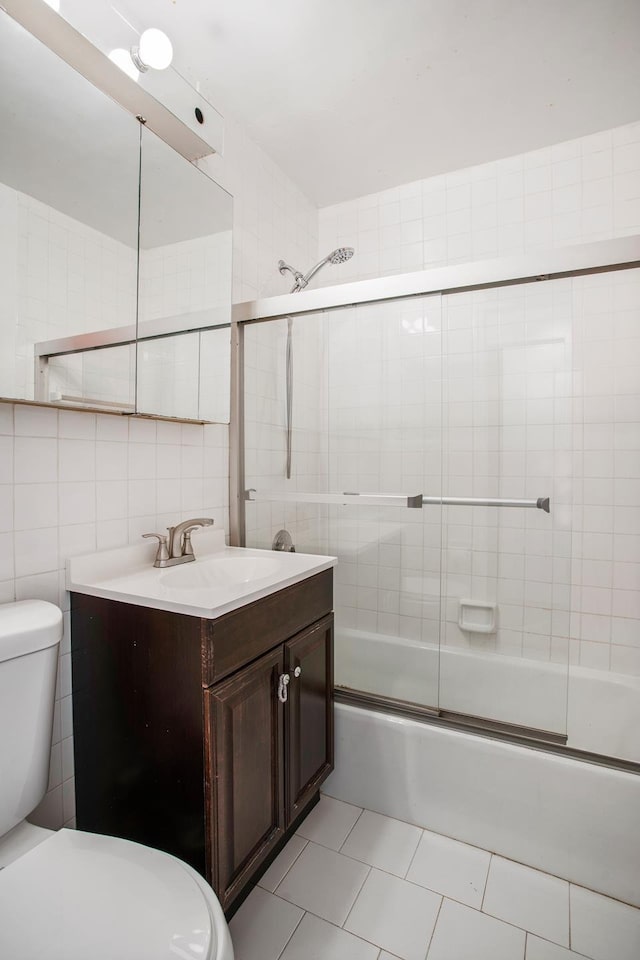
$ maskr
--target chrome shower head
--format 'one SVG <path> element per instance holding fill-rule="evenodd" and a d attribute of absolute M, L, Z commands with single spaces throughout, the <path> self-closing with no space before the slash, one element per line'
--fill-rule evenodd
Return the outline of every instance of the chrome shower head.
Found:
<path fill-rule="evenodd" d="M 354 254 L 354 248 L 346 247 L 340 247 L 331 252 L 330 254 L 320 261 L 305 275 L 281 259 L 278 263 L 279 272 L 283 275 L 288 271 L 292 274 L 295 282 L 291 292 L 299 292 L 307 286 L 311 278 L 325 265 L 329 263 L 336 265 L 342 264 L 350 259 Z"/>
<path fill-rule="evenodd" d="M 335 265 L 344 263 L 353 257 L 354 253 L 354 248 L 346 247 L 341 247 L 336 249 L 327 257 L 327 261 Z"/>

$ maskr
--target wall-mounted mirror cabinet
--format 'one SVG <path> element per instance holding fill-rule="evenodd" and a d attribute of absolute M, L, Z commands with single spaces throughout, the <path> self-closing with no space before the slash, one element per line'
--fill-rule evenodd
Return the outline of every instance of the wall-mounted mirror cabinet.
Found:
<path fill-rule="evenodd" d="M 226 422 L 229 418 L 229 330 L 231 299 L 232 198 L 221 188 L 0 10 L 0 381 L 0 397 L 41 401 L 78 407 Z"/>

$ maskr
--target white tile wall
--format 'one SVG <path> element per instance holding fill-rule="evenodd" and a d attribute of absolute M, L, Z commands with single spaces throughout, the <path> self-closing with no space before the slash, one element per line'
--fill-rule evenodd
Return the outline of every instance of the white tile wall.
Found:
<path fill-rule="evenodd" d="M 571 379 L 572 361 L 572 281 L 562 280 L 443 297 L 446 332 L 444 342 L 444 484 L 452 496 L 526 498 L 551 497 L 553 508 L 550 518 L 536 511 L 449 507 L 444 512 L 443 594 L 445 626 L 441 642 L 478 653 L 492 653 L 567 664 L 568 654 L 573 483 Z M 494 635 L 469 634 L 458 627 L 459 603 L 462 597 L 492 602 L 498 605 L 498 629 Z M 441 690 L 442 705 L 447 704 L 454 693 L 445 685 Z M 563 701 L 556 711 L 564 723 Z M 558 693 L 564 699 L 567 693 L 561 683 Z"/>
<path fill-rule="evenodd" d="M 571 625 L 572 661 L 588 668 L 640 676 L 640 511 L 640 269 L 580 278 L 573 281 L 574 337 L 575 473 L 578 478 L 573 521 L 575 533 Z"/>
<path fill-rule="evenodd" d="M 640 233 L 640 121 L 536 151 L 418 181 L 319 210 L 319 249 L 328 251 L 338 246 L 354 246 L 357 254 L 345 264 L 327 268 L 317 277 L 318 284 L 330 284 L 513 254 Z"/>
<path fill-rule="evenodd" d="M 221 231 L 210 235 L 157 247 L 141 249 L 140 258 L 140 291 L 139 320 L 142 322 L 171 317 L 184 320 L 194 313 L 206 313 L 208 323 L 223 322 L 229 322 L 229 308 L 231 289 L 232 257 L 232 231 Z"/>
<path fill-rule="evenodd" d="M 0 328 L 0 346 L 4 360 L 0 360 L 0 386 L 2 395 L 30 399 L 34 396 L 33 367 L 33 343 L 70 334 L 135 323 L 136 285 L 136 246 L 127 246 L 28 196 L 0 184 L 0 250 L 2 257 L 0 299 L 3 322 Z M 103 369 L 99 390 L 115 390 L 128 395 L 129 366 Z M 60 384 L 53 383 L 52 389 L 60 391 L 75 387 L 79 391 L 84 387 L 81 362 L 77 362 Z"/>
<path fill-rule="evenodd" d="M 33 820 L 45 826 L 56 827 L 73 822 L 74 806 L 69 615 L 69 597 L 64 588 L 64 558 L 75 554 L 136 543 L 142 533 L 158 530 L 192 515 L 212 516 L 220 527 L 228 530 L 228 429 L 223 425 L 200 425 L 127 418 L 0 402 L 0 603 L 39 597 L 57 604 L 64 610 L 65 631 L 60 653 L 49 789 Z"/>
<path fill-rule="evenodd" d="M 316 262 L 318 245 L 318 213 L 315 207 L 283 172 L 246 134 L 231 118 L 225 116 L 225 143 L 224 156 L 216 155 L 199 161 L 198 165 L 231 193 L 234 199 L 233 238 L 233 301 L 237 302 L 287 292 L 291 285 L 289 277 L 282 277 L 277 270 L 277 261 L 281 258 L 305 271 Z"/>
<path fill-rule="evenodd" d="M 222 231 L 215 234 L 163 246 L 141 250 L 139 318 L 140 323 L 171 319 L 173 329 L 192 329 L 230 322 L 232 271 L 232 231 Z M 201 334 L 193 332 L 165 339 L 147 340 L 138 346 L 137 409 L 161 415 L 226 422 L 229 418 L 229 388 L 230 338 L 228 328 Z"/>

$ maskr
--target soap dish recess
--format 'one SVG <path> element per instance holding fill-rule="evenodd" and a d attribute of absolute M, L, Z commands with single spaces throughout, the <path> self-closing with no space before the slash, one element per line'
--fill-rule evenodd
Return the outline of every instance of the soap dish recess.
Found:
<path fill-rule="evenodd" d="M 497 605 L 491 602 L 467 599 L 460 599 L 459 604 L 459 611 L 458 624 L 461 630 L 469 633 L 490 634 L 495 633 L 497 625 Z"/>

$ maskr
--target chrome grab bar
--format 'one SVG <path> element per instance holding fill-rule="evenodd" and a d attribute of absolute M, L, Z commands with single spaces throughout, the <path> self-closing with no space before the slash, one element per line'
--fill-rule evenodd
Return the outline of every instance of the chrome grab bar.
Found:
<path fill-rule="evenodd" d="M 253 487 L 245 491 L 245 500 L 251 502 L 281 502 L 308 503 L 365 506 L 392 506 L 406 508 L 419 509 L 426 505 L 478 506 L 540 509 L 550 514 L 550 500 L 547 496 L 533 499 L 437 497 L 419 495 L 398 495 L 374 494 L 346 491 L 342 493 L 313 493 L 290 491 L 268 491 L 258 492 Z"/>
<path fill-rule="evenodd" d="M 540 509 L 547 513 L 550 513 L 550 497 L 541 497 L 534 499 L 477 498 L 445 497 L 422 497 L 423 504 L 436 504 L 460 506 L 518 507 Z"/>

